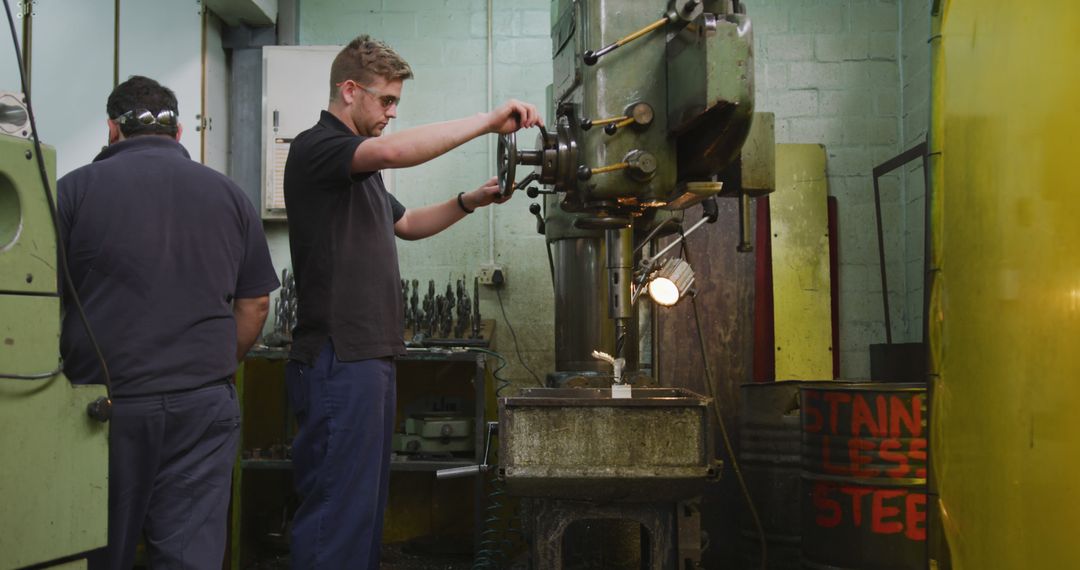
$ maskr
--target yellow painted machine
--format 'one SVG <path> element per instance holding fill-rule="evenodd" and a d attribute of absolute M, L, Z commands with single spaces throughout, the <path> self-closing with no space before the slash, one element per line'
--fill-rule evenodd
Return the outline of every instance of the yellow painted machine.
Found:
<path fill-rule="evenodd" d="M 73 386 L 61 371 L 59 344 L 61 320 L 56 233 L 47 192 L 55 190 L 55 152 L 27 138 L 31 130 L 21 95 L 0 92 L 0 454 L 4 458 L 0 476 L 0 569 L 62 564 L 65 569 L 85 567 L 84 553 L 107 544 L 108 425 L 89 416 L 87 408 L 106 395 L 104 386 Z"/>

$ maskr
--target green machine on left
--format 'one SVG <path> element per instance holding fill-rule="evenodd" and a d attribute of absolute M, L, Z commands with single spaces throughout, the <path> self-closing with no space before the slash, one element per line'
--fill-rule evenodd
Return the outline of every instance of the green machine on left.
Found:
<path fill-rule="evenodd" d="M 84 568 L 86 552 L 105 546 L 107 539 L 108 471 L 108 425 L 92 418 L 87 414 L 88 405 L 106 395 L 103 385 L 75 386 L 62 374 L 59 347 L 61 320 L 57 248 L 53 220 L 20 94 L 0 93 L 0 455 L 3 465 L 0 474 L 0 570 L 35 565 Z M 42 145 L 50 191 L 55 191 L 55 150 Z"/>

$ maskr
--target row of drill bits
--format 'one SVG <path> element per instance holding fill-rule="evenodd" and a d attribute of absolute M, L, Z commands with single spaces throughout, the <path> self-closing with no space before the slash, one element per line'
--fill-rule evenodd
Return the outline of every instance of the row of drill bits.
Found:
<path fill-rule="evenodd" d="M 419 280 L 401 280 L 403 300 L 405 329 L 412 331 L 414 337 L 438 338 L 477 339 L 481 337 L 481 320 L 479 308 L 479 279 L 474 277 L 472 298 L 467 292 L 465 276 L 456 281 L 456 287 L 452 287 L 450 281 L 446 285 L 445 294 L 436 294 L 435 280 L 429 280 L 426 294 L 421 299 Z"/>
<path fill-rule="evenodd" d="M 297 322 L 297 296 L 294 276 L 287 268 L 282 270 L 280 291 L 274 306 L 274 324 L 272 332 L 264 337 L 264 343 L 268 346 L 284 346 L 291 343 L 293 329 Z"/>

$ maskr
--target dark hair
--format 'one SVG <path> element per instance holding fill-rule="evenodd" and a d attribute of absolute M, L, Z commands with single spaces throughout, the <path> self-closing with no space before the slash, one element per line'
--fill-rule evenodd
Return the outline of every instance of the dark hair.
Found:
<path fill-rule="evenodd" d="M 156 81 L 147 77 L 135 75 L 115 87 L 109 96 L 107 102 L 108 117 L 113 120 L 130 111 L 148 110 L 155 115 L 165 110 L 172 110 L 178 117 L 178 104 L 174 92 Z M 143 125 L 133 121 L 119 127 L 125 137 L 153 134 L 176 136 L 177 126 L 165 126 L 158 124 Z"/>
<path fill-rule="evenodd" d="M 413 77 L 412 69 L 404 59 L 385 43 L 374 39 L 367 35 L 361 35 L 351 41 L 335 58 L 331 67 L 330 82 L 330 100 L 337 98 L 337 85 L 349 79 L 369 84 L 375 77 L 381 77 L 389 81 L 409 79 Z"/>

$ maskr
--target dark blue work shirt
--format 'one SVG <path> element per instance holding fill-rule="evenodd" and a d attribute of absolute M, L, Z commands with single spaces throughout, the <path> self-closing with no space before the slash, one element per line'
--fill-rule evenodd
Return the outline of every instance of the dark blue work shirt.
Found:
<path fill-rule="evenodd" d="M 339 360 L 353 361 L 404 354 L 403 327 L 403 308 L 394 225 L 405 213 L 405 207 L 387 192 L 380 172 L 352 174 L 352 160 L 358 148 L 363 152 L 365 137 L 357 135 L 331 113 L 323 111 L 317 124 L 297 136 L 291 143 L 284 174 L 284 194 L 289 224 L 290 246 L 297 291 L 297 325 L 294 330 L 290 358 L 312 364 L 325 343 L 330 339 Z"/>
<path fill-rule="evenodd" d="M 116 396 L 142 395 L 196 388 L 230 376 L 236 369 L 237 329 L 231 306 L 233 298 L 257 298 L 279 287 L 258 214 L 243 192 L 227 177 L 190 159 L 185 149 L 172 138 L 151 135 L 122 140 L 104 149 L 91 164 L 69 173 L 58 181 L 58 207 L 71 277 L 107 363 Z M 98 361 L 75 308 L 67 302 L 60 345 L 66 374 L 75 383 L 101 383 L 103 379 Z"/>

